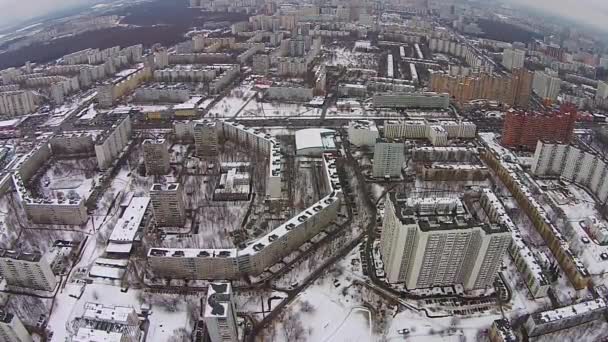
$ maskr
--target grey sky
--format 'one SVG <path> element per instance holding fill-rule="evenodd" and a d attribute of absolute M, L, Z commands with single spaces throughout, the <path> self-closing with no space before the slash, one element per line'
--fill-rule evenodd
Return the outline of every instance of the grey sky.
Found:
<path fill-rule="evenodd" d="M 509 0 L 512 2 L 543 10 L 549 13 L 573 19 L 593 26 L 608 31 L 608 1 L 604 0 Z"/>
<path fill-rule="evenodd" d="M 44 15 L 76 5 L 84 3 L 86 0 L 0 0 L 0 26 L 4 27 L 22 22 L 35 17 Z"/>

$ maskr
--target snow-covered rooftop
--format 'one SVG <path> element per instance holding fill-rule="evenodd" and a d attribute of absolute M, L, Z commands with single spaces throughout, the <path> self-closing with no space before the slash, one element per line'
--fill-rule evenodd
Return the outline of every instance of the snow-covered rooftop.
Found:
<path fill-rule="evenodd" d="M 296 145 L 296 150 L 304 150 L 314 148 L 323 150 L 326 149 L 334 149 L 335 145 L 327 146 L 328 142 L 325 138 L 324 140 L 322 136 L 335 133 L 334 130 L 319 128 L 312 128 L 310 129 L 305 129 L 296 131 L 295 135 Z"/>
<path fill-rule="evenodd" d="M 532 315 L 532 317 L 537 324 L 547 323 L 563 319 L 567 319 L 576 316 L 589 314 L 596 311 L 605 311 L 607 306 L 605 300 L 601 298 L 579 303 L 573 305 L 567 306 L 552 310 L 539 312 Z"/>
<path fill-rule="evenodd" d="M 132 242 L 135 238 L 135 236 L 144 217 L 146 211 L 150 202 L 150 197 L 133 197 L 129 205 L 126 209 L 121 218 L 117 222 L 108 241 L 117 243 Z"/>

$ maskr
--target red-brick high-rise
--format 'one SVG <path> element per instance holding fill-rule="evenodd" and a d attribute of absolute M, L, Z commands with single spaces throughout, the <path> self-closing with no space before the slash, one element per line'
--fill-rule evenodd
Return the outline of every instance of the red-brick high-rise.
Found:
<path fill-rule="evenodd" d="M 506 114 L 503 128 L 502 139 L 503 145 L 511 147 L 520 147 L 534 150 L 538 140 L 549 140 L 553 141 L 570 142 L 577 117 L 577 112 L 575 107 L 571 105 L 563 105 L 558 109 L 552 109 L 541 112 L 531 112 L 520 110 L 511 109 Z"/>

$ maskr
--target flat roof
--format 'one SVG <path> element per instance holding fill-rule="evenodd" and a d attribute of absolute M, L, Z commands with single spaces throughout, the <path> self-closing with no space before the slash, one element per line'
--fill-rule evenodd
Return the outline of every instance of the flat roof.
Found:
<path fill-rule="evenodd" d="M 109 238 L 109 241 L 114 242 L 132 242 L 135 238 L 135 236 L 143 219 L 150 202 L 150 197 L 133 197 L 129 205 L 124 212 L 121 218 L 117 222 Z"/>
<path fill-rule="evenodd" d="M 297 150 L 303 150 L 312 148 L 316 148 L 323 149 L 327 148 L 324 142 L 323 136 L 327 134 L 334 133 L 335 135 L 335 130 L 320 128 L 312 128 L 310 129 L 305 129 L 296 131 L 295 137 Z"/>

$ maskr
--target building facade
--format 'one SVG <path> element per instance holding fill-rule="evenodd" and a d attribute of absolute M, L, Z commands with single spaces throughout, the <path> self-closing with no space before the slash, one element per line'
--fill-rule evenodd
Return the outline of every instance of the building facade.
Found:
<path fill-rule="evenodd" d="M 144 162 L 147 174 L 154 175 L 166 175 L 170 170 L 170 162 L 169 147 L 165 139 L 147 139 L 142 142 L 143 150 Z"/>
<path fill-rule="evenodd" d="M 19 318 L 15 315 L 0 309 L 0 340 L 6 342 L 32 342 L 33 340 L 31 336 Z"/>
<path fill-rule="evenodd" d="M 404 283 L 408 289 L 425 288 L 462 284 L 466 290 L 487 288 L 492 285 L 511 240 L 511 234 L 508 229 L 500 225 L 476 222 L 459 198 L 411 198 L 391 193 L 387 201 L 381 237 L 381 255 L 384 263 L 387 280 L 392 283 Z"/>
<path fill-rule="evenodd" d="M 155 219 L 157 226 L 180 227 L 184 225 L 186 221 L 185 205 L 183 195 L 183 187 L 178 183 L 168 183 L 166 184 L 154 184 L 150 190 L 150 195 Z"/>
<path fill-rule="evenodd" d="M 568 105 L 562 105 L 559 109 L 545 112 L 531 112 L 511 109 L 506 114 L 503 126 L 502 139 L 502 144 L 511 147 L 520 147 L 528 149 L 534 149 L 539 140 L 552 140 L 556 141 L 569 142 L 571 139 L 577 116 L 577 111 L 575 107 Z"/>
<path fill-rule="evenodd" d="M 405 160 L 405 146 L 403 141 L 397 140 L 377 139 L 374 150 L 373 173 L 373 177 L 377 178 L 388 177 L 392 178 L 401 176 L 402 167 Z"/>
<path fill-rule="evenodd" d="M 232 288 L 230 282 L 214 282 L 209 284 L 205 305 L 203 320 L 205 323 L 211 342 L 235 342 L 239 341 L 238 335 L 236 314 L 237 314 L 233 298 Z"/>
<path fill-rule="evenodd" d="M 217 155 L 218 151 L 218 128 L 216 122 L 204 120 L 202 121 L 194 121 L 194 128 L 195 154 L 199 156 L 212 156 Z"/>
<path fill-rule="evenodd" d="M 52 291 L 56 285 L 56 280 L 51 268 L 50 263 L 39 253 L 27 253 L 5 250 L 0 250 L 0 274 L 6 280 L 7 284 L 17 286 L 47 291 Z"/>

